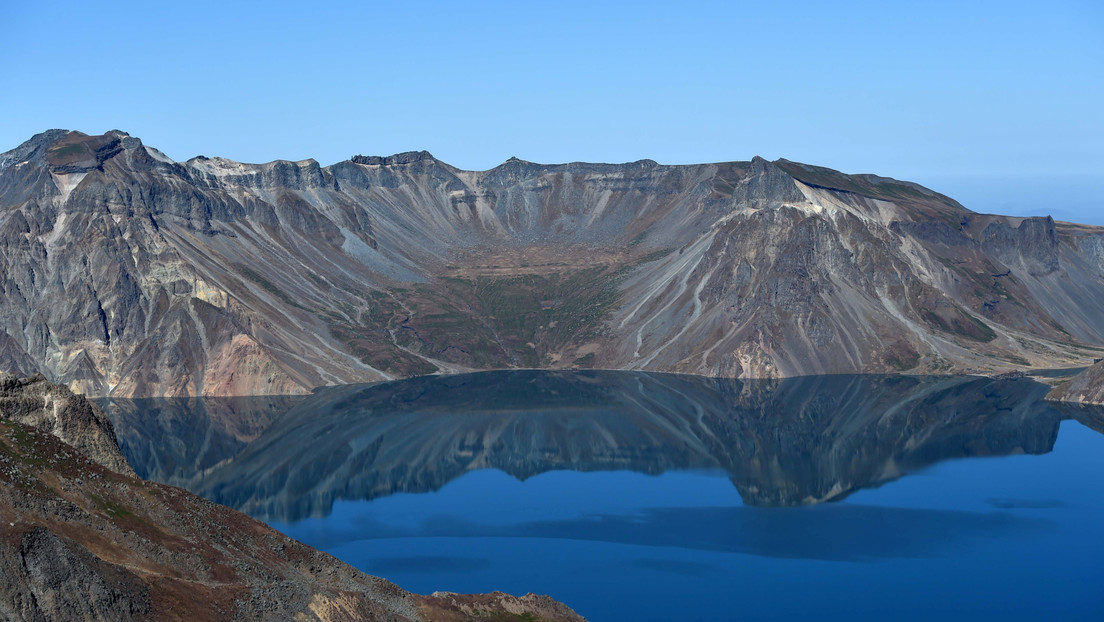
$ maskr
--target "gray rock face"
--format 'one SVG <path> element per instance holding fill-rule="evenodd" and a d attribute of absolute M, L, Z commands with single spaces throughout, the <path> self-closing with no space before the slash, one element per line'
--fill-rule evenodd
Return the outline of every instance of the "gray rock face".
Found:
<path fill-rule="evenodd" d="M 489 171 L 460 171 L 423 152 L 353 158 L 324 168 L 313 160 L 252 165 L 201 156 L 179 164 L 120 131 L 97 136 L 51 130 L 0 156 L 0 369 L 45 377 L 91 395 L 153 396 L 301 394 L 316 386 L 479 369 L 516 367 L 637 369 L 752 378 L 820 373 L 972 370 L 991 371 L 1084 364 L 1104 341 L 1104 230 L 1040 219 L 977 215 L 944 196 L 912 183 L 868 175 L 850 175 L 780 159 L 668 167 L 648 160 L 623 164 L 537 164 L 513 158 Z"/>
<path fill-rule="evenodd" d="M 0 583 L 0 613 L 5 619 L 31 621 L 68 620 L 79 621 L 144 619 L 150 610 L 149 588 L 128 570 L 105 563 L 77 543 L 64 540 L 42 527 L 33 527 L 19 536 L 18 555 L 0 553 L 0 566 L 3 570 L 4 581 Z"/>
<path fill-rule="evenodd" d="M 1061 384 L 1048 394 L 1047 398 L 1056 401 L 1086 404 L 1104 405 L 1104 360 L 1089 367 L 1065 383 Z"/>
<path fill-rule="evenodd" d="M 120 451 L 112 424 L 96 405 L 82 395 L 75 394 L 65 387 L 49 383 L 41 374 L 23 379 L 0 372 L 0 418 L 12 420 L 50 433 L 72 446 L 99 464 L 124 475 L 134 475 L 134 471 Z"/>

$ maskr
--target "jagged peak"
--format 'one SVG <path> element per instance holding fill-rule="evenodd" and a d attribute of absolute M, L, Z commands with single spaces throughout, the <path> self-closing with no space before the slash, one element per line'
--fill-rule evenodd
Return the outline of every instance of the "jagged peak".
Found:
<path fill-rule="evenodd" d="M 95 136 L 83 132 L 63 129 L 51 129 L 35 135 L 16 148 L 0 155 L 0 170 L 25 162 L 32 162 L 49 167 L 54 173 L 67 173 L 78 172 L 100 166 L 104 162 L 125 150 L 131 151 L 143 148 L 153 159 L 168 163 L 174 162 L 158 150 L 143 146 L 142 140 L 116 128 Z"/>
<path fill-rule="evenodd" d="M 38 135 L 17 149 L 5 155 L 5 162 L 10 165 L 29 161 L 48 168 L 52 173 L 63 174 L 85 172 L 94 168 L 101 168 L 104 163 L 129 148 L 134 148 L 141 145 L 141 141 L 117 130 L 100 135 L 89 135 L 78 131 L 52 130 Z"/>
<path fill-rule="evenodd" d="M 59 140 L 72 134 L 84 135 L 84 134 L 64 129 L 50 129 L 43 132 L 36 134 L 12 150 L 0 153 L 0 170 L 4 170 L 10 166 L 30 160 L 44 157 L 45 150 Z"/>
<path fill-rule="evenodd" d="M 253 172 L 288 167 L 315 169 L 321 168 L 317 160 L 310 158 L 295 161 L 283 159 L 278 159 L 263 163 L 246 163 L 218 156 L 210 157 L 203 155 L 198 155 L 184 162 L 186 166 L 216 175 L 224 175 L 245 174 Z"/>
<path fill-rule="evenodd" d="M 644 159 L 628 162 L 617 163 L 582 161 L 575 161 L 551 164 L 535 162 L 522 159 L 516 156 L 511 156 L 501 164 L 483 172 L 490 172 L 509 167 L 531 166 L 557 170 L 567 168 L 592 167 L 632 167 L 647 168 L 665 166 L 651 159 Z"/>
<path fill-rule="evenodd" d="M 143 149 L 154 159 L 169 164 L 176 164 L 174 160 L 158 149 L 145 145 L 141 139 L 124 130 L 112 129 L 100 134 L 89 134 L 78 131 L 63 129 L 51 129 L 35 135 L 14 149 L 0 154 L 0 170 L 11 164 L 38 158 L 45 158 L 48 152 L 55 152 L 74 145 L 85 145 L 89 147 L 89 152 L 94 153 L 105 145 L 114 143 L 126 150 Z M 302 167 L 320 168 L 319 162 L 312 158 L 297 160 L 278 159 L 257 164 L 239 162 L 228 158 L 197 155 L 183 163 L 194 164 L 198 162 L 213 162 L 223 166 L 236 167 L 271 167 L 283 165 Z"/>
<path fill-rule="evenodd" d="M 203 155 L 198 155 L 186 161 L 186 163 L 195 162 L 212 162 L 249 167 L 269 167 L 279 165 L 313 166 L 319 163 L 313 158 L 308 158 L 299 160 L 277 159 L 262 163 L 251 163 L 243 162 L 219 156 L 210 157 Z"/>
<path fill-rule="evenodd" d="M 423 150 L 418 151 L 410 151 L 394 154 L 390 156 L 367 156 L 358 154 L 352 157 L 350 161 L 356 164 L 375 166 L 404 165 L 422 161 L 433 160 L 437 160 L 430 152 Z"/>

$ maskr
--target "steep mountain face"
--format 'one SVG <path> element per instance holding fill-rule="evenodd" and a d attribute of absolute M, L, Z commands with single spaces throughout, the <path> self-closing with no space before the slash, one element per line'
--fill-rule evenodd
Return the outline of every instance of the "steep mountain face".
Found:
<path fill-rule="evenodd" d="M 866 175 L 853 176 L 782 160 L 677 166 L 637 163 L 540 165 L 513 159 L 489 171 L 460 171 L 423 152 L 355 158 L 323 168 L 313 160 L 252 165 L 202 156 L 179 164 L 120 131 L 97 137 L 54 129 L 0 156 L 0 369 L 46 376 L 92 394 L 128 397 L 302 393 L 318 385 L 501 367 L 590 367 L 668 371 L 743 378 L 850 372 L 988 370 L 1084 364 L 1104 343 L 1104 230 L 1052 221 L 973 214 L 952 200 L 914 184 Z"/>

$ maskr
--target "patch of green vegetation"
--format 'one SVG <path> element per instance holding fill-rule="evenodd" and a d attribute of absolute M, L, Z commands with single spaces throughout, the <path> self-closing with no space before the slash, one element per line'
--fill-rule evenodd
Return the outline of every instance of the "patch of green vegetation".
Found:
<path fill-rule="evenodd" d="M 394 316 L 402 311 L 401 307 L 396 301 L 385 294 L 377 296 L 375 291 L 369 299 L 361 310 L 359 316 L 361 324 L 365 326 L 372 327 L 387 326 L 389 322 Z"/>
<path fill-rule="evenodd" d="M 4 442 L 0 442 L 0 452 L 22 467 L 11 473 L 5 473 L 5 478 L 15 484 L 21 492 L 47 497 L 56 497 L 57 493 L 35 474 L 50 468 L 44 456 L 43 448 L 35 431 L 17 422 L 8 420 L 1 423 L 7 432 L 6 437 L 10 447 Z"/>
<path fill-rule="evenodd" d="M 367 294 L 368 298 L 379 301 L 386 300 L 392 300 L 392 295 L 388 291 L 380 290 L 370 290 Z M 397 288 L 393 291 L 398 292 L 403 292 L 407 290 L 397 289 Z"/>
<path fill-rule="evenodd" d="M 938 358 L 926 366 L 933 372 L 945 372 L 951 370 L 954 366 L 949 362 L 942 358 Z"/>
<path fill-rule="evenodd" d="M 44 457 L 39 454 L 36 436 L 29 429 L 22 425 L 14 422 L 10 422 L 10 437 L 15 443 L 19 452 L 19 458 L 23 463 L 38 468 L 43 468 L 47 466 Z"/>
<path fill-rule="evenodd" d="M 436 366 L 395 346 L 385 328 L 378 327 L 374 328 L 353 325 L 346 323 L 330 323 L 329 328 L 332 335 L 347 346 L 348 351 L 364 363 L 394 375 L 405 376 L 427 375 L 439 371 Z"/>
<path fill-rule="evenodd" d="M 422 348 L 427 347 L 445 359 L 479 368 L 510 366 L 538 367 L 543 359 L 567 344 L 581 342 L 596 336 L 604 330 L 604 321 L 618 300 L 617 275 L 603 266 L 573 272 L 508 276 L 444 277 L 432 283 L 419 284 L 411 295 L 402 297 L 404 304 L 417 312 L 401 325 L 418 339 Z"/>
<path fill-rule="evenodd" d="M 945 332 L 961 336 L 978 342 L 987 343 L 996 339 L 997 335 L 992 328 L 972 315 L 955 306 L 941 314 L 931 310 L 922 311 L 922 316 L 930 325 Z"/>
<path fill-rule="evenodd" d="M 578 358 L 573 361 L 572 365 L 576 367 L 587 368 L 593 367 L 596 358 L 595 354 L 592 352 Z"/>
<path fill-rule="evenodd" d="M 616 279 L 601 278 L 605 276 L 599 268 L 576 273 L 564 281 L 562 291 L 566 296 L 565 303 L 556 308 L 552 318 L 565 327 L 563 333 L 564 340 L 572 338 L 584 340 L 597 336 L 600 327 L 605 318 L 614 308 L 619 298 L 619 292 L 616 286 Z M 571 294 L 578 291 L 578 295 Z"/>
<path fill-rule="evenodd" d="M 288 305 L 310 312 L 311 310 L 290 298 L 287 294 L 265 278 L 248 267 L 242 264 L 235 263 L 233 266 L 241 275 L 257 284 L 266 291 L 272 294 Z"/>
<path fill-rule="evenodd" d="M 636 260 L 632 265 L 626 266 L 617 271 L 614 276 L 618 279 L 628 275 L 631 271 L 637 267 L 663 258 L 672 253 L 674 249 L 668 248 L 664 248 L 652 252 Z"/>
<path fill-rule="evenodd" d="M 332 287 L 330 283 L 321 277 L 313 271 L 307 270 L 305 274 L 312 281 L 317 285 L 324 290 L 328 290 Z"/>
<path fill-rule="evenodd" d="M 883 183 L 871 184 L 870 187 L 872 192 L 893 198 L 908 200 L 931 200 L 933 197 L 908 184 L 896 182 L 881 182 Z M 948 215 L 947 221 L 957 228 L 959 222 Z"/>
<path fill-rule="evenodd" d="M 960 310 L 960 312 L 976 329 L 976 331 L 967 331 L 963 333 L 964 335 L 984 343 L 991 342 L 997 338 L 996 332 L 986 324 L 977 318 L 970 314 Z"/>
<path fill-rule="evenodd" d="M 715 178 L 713 184 L 713 190 L 718 193 L 727 196 L 731 196 L 735 190 L 735 186 L 727 180 L 720 178 Z"/>
<path fill-rule="evenodd" d="M 1003 278 L 994 278 L 993 283 L 990 289 L 993 293 L 999 296 L 1010 299 L 1012 295 L 1002 282 Z"/>
<path fill-rule="evenodd" d="M 524 344 L 519 353 L 520 359 L 520 366 L 530 368 L 534 368 L 541 367 L 541 357 L 534 346 L 528 343 Z"/>
<path fill-rule="evenodd" d="M 902 341 L 898 341 L 891 345 L 884 357 L 886 364 L 900 371 L 916 368 L 920 359 L 920 355 L 909 343 Z"/>
<path fill-rule="evenodd" d="M 416 284 L 406 289 L 363 291 L 364 305 L 341 310 L 345 313 L 320 312 L 317 316 L 327 322 L 332 335 L 346 345 L 350 353 L 371 366 L 401 376 L 428 374 L 438 370 L 421 356 L 478 368 L 539 367 L 556 353 L 601 336 L 606 330 L 605 322 L 620 299 L 618 283 L 638 265 L 669 255 L 671 249 L 660 249 L 628 266 L 615 269 L 605 266 L 556 273 L 501 276 L 443 276 L 431 282 Z M 579 366 L 593 366 L 595 355 L 587 355 L 575 362 Z"/>
<path fill-rule="evenodd" d="M 113 518 L 125 517 L 132 516 L 132 513 L 123 506 L 112 500 L 92 493 L 91 497 L 98 508 L 109 516 Z"/>
<path fill-rule="evenodd" d="M 951 199 L 909 183 L 895 180 L 864 175 L 849 175 L 831 169 L 792 162 L 775 162 L 777 166 L 794 178 L 808 185 L 843 191 L 874 198 L 917 203 L 938 206 L 936 213 L 930 215 L 957 229 L 959 227 L 961 206 Z"/>
<path fill-rule="evenodd" d="M 85 146 L 81 143 L 75 143 L 52 148 L 49 151 L 50 155 L 58 157 L 64 157 L 80 155 L 86 153 Z"/>
<path fill-rule="evenodd" d="M 869 189 L 865 188 L 857 183 L 857 178 L 840 173 L 830 169 L 791 162 L 777 162 L 776 165 L 791 176 L 806 184 L 861 194 L 869 193 Z"/>

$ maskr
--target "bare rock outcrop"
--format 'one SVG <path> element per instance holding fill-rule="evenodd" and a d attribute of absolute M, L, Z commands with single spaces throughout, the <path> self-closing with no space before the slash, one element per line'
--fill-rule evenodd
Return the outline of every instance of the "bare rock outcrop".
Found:
<path fill-rule="evenodd" d="M 437 592 L 420 598 L 420 609 L 426 619 L 441 622 L 482 619 L 523 620 L 559 620 L 575 622 L 584 622 L 583 618 L 565 605 L 547 596 L 530 594 L 519 597 L 501 592 L 474 595 L 445 592 Z"/>
<path fill-rule="evenodd" d="M 6 542 L 0 545 L 0 568 L 5 579 L 0 588 L 0 615 L 5 619 L 32 622 L 55 620 L 89 621 L 98 620 L 133 620 L 146 618 L 150 611 L 149 587 L 126 568 L 108 564 L 74 541 L 61 538 L 45 528 L 34 526 L 9 531 L 7 541 L 18 539 L 18 544 Z"/>
<path fill-rule="evenodd" d="M 1068 381 L 1057 386 L 1047 395 L 1047 400 L 1085 404 L 1104 405 L 1104 361 L 1100 361 L 1089 367 Z"/>
<path fill-rule="evenodd" d="M 119 448 L 113 426 L 97 405 L 82 395 L 74 393 L 67 388 L 49 382 L 40 373 L 28 378 L 18 378 L 0 371 L 0 418 L 6 418 L 50 433 L 72 446 L 99 464 L 124 475 L 135 475 Z"/>

